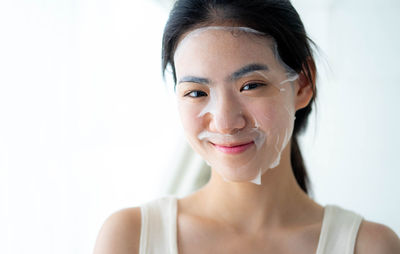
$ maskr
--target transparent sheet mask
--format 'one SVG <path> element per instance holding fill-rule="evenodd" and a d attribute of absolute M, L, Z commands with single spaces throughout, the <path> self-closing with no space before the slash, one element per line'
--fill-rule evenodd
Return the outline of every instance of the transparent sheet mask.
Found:
<path fill-rule="evenodd" d="M 192 117 L 199 121 L 211 121 L 215 128 L 204 128 L 198 132 L 195 138 L 188 138 L 190 144 L 207 162 L 216 171 L 227 181 L 244 182 L 246 181 L 261 185 L 261 177 L 266 171 L 279 165 L 282 152 L 290 140 L 293 130 L 295 117 L 294 96 L 294 87 L 292 83 L 298 78 L 298 74 L 283 63 L 278 54 L 276 43 L 272 38 L 252 29 L 244 27 L 217 27 L 213 26 L 196 29 L 187 34 L 179 44 L 174 57 L 179 77 L 179 64 L 185 53 L 202 40 L 215 41 L 232 40 L 234 45 L 237 39 L 238 49 L 244 52 L 240 57 L 244 58 L 248 54 L 249 60 L 253 60 L 255 56 L 243 49 L 243 45 L 254 46 L 265 50 L 264 54 L 269 54 L 268 68 L 261 68 L 255 64 L 250 64 L 236 72 L 228 78 L 223 79 L 205 75 L 208 81 L 205 91 L 206 96 L 194 99 L 190 104 L 183 105 L 178 103 L 181 107 L 191 107 Z M 251 144 L 244 152 L 234 154 L 227 154 L 218 150 L 215 146 L 234 146 L 238 144 Z M 246 80 L 247 76 L 251 80 L 258 80 L 258 84 L 252 81 L 247 84 L 240 84 L 240 80 Z M 225 127 L 233 129 L 229 133 L 220 131 Z M 216 53 L 215 57 L 227 57 Z M 188 79 L 182 83 L 197 81 Z M 233 128 L 234 124 L 238 124 L 238 128 Z M 222 67 L 220 73 L 225 72 Z"/>

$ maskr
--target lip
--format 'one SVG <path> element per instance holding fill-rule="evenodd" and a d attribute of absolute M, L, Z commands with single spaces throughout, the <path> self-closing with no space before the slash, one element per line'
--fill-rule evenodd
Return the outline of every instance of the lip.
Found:
<path fill-rule="evenodd" d="M 222 144 L 217 144 L 211 143 L 217 150 L 227 154 L 238 154 L 243 152 L 250 148 L 254 143 L 252 140 L 251 142 L 239 144 L 226 144 L 220 145 Z"/>

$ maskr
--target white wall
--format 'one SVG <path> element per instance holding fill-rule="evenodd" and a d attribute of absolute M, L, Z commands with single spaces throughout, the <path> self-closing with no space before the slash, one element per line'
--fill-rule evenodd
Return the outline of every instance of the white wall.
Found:
<path fill-rule="evenodd" d="M 177 144 L 176 135 L 170 135 L 179 129 L 174 109 L 167 96 L 166 90 L 160 75 L 160 59 L 162 30 L 167 18 L 167 10 L 148 0 L 124 0 L 102 1 L 89 0 L 41 1 L 15 0 L 0 2 L 0 253 L 91 253 L 97 233 L 107 216 L 119 209 L 140 204 L 160 195 L 169 164 Z"/>
<path fill-rule="evenodd" d="M 338 1 L 304 1 L 293 1 L 301 16 L 311 36 L 321 48 L 323 63 L 319 66 L 322 70 L 318 86 L 319 91 L 316 117 L 304 139 L 304 152 L 313 184 L 316 199 L 323 204 L 337 204 L 360 213 L 367 219 L 388 225 L 400 235 L 400 162 L 398 154 L 400 139 L 400 99 L 400 83 L 398 67 L 400 56 L 400 38 L 398 27 L 400 23 L 400 2 L 395 0 L 375 1 L 356 0 Z"/>

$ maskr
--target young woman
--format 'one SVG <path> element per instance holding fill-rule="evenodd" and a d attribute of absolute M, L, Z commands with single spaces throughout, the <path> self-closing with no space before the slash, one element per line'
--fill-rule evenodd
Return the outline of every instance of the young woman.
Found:
<path fill-rule="evenodd" d="M 141 207 L 126 209 L 113 214 L 105 223 L 99 235 L 94 253 L 186 254 L 205 253 L 315 253 L 319 254 L 336 253 L 344 254 L 357 253 L 365 254 L 372 253 L 388 254 L 400 253 L 400 241 L 394 232 L 386 226 L 364 220 L 360 215 L 336 206 L 321 207 L 308 196 L 308 179 L 296 138 L 305 127 L 316 92 L 316 69 L 310 47 L 310 43 L 298 14 L 289 1 L 281 0 L 224 1 L 198 0 L 177 0 L 164 31 L 163 46 L 163 72 L 170 65 L 176 85 L 176 94 L 181 118 L 188 141 L 195 151 L 200 154 L 212 169 L 211 179 L 202 189 L 182 199 L 167 197 L 147 203 Z"/>

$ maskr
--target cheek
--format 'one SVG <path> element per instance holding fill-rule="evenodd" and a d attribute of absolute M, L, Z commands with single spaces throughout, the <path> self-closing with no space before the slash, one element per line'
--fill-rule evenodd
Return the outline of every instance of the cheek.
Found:
<path fill-rule="evenodd" d="M 189 137 L 193 135 L 196 135 L 200 133 L 203 129 L 203 121 L 202 117 L 198 117 L 198 116 L 201 111 L 201 109 L 197 107 L 192 105 L 188 105 L 187 103 L 178 103 L 178 109 L 180 117 L 184 130 Z"/>
<path fill-rule="evenodd" d="M 263 130 L 268 133 L 272 131 L 279 130 L 286 127 L 290 125 L 292 120 L 294 120 L 287 110 L 287 104 L 277 101 L 268 101 L 252 106 L 251 113 L 257 125 Z"/>

